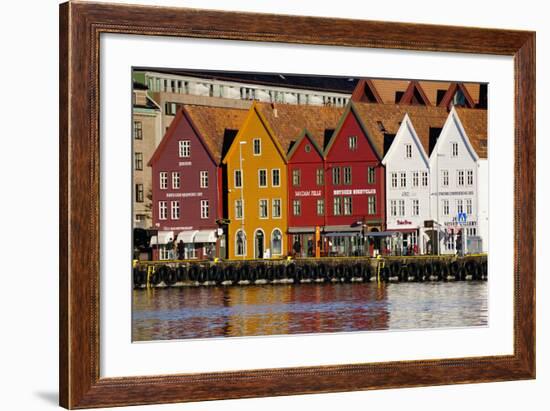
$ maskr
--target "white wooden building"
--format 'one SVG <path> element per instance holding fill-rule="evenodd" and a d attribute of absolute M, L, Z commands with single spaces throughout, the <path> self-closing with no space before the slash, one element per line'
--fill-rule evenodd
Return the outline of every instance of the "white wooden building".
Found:
<path fill-rule="evenodd" d="M 430 163 L 429 158 L 420 140 L 408 115 L 406 113 L 393 141 L 383 160 L 386 172 L 386 200 L 387 230 L 397 232 L 392 241 L 392 252 L 399 254 L 425 254 L 429 239 L 424 230 L 424 221 L 431 219 L 430 206 Z"/>
<path fill-rule="evenodd" d="M 431 174 L 431 219 L 434 223 L 434 230 L 438 234 L 432 238 L 439 244 L 433 244 L 433 251 L 437 252 L 438 245 L 440 254 L 470 253 L 475 251 L 479 248 L 478 215 L 479 206 L 478 187 L 478 155 L 473 147 L 454 107 L 450 112 L 429 159 Z"/>

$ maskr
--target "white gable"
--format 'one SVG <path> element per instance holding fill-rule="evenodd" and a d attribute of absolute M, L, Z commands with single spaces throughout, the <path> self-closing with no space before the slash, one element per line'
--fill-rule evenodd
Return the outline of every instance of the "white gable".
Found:
<path fill-rule="evenodd" d="M 388 168 L 404 168 L 408 169 L 415 168 L 429 168 L 429 160 L 411 121 L 406 113 L 398 131 L 391 145 L 382 162 Z M 410 158 L 407 154 L 407 149 L 411 149 Z"/>
<path fill-rule="evenodd" d="M 430 157 L 430 163 L 431 167 L 435 167 L 438 156 L 452 157 L 457 157 L 464 161 L 470 161 L 475 162 L 478 160 L 478 156 L 473 148 L 469 139 L 463 127 L 455 108 L 453 107 L 446 120 L 446 121 Z M 456 156 L 454 155 L 453 148 L 454 145 L 456 145 L 457 152 Z"/>

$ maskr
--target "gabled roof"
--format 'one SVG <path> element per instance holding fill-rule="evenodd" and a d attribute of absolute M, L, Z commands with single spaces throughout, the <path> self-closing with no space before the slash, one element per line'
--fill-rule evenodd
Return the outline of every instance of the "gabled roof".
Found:
<path fill-rule="evenodd" d="M 480 158 L 486 159 L 488 155 L 488 133 L 487 110 L 481 109 L 457 108 L 455 108 L 464 129 L 469 138 L 471 144 Z"/>
<path fill-rule="evenodd" d="M 301 135 L 304 129 L 307 130 L 310 137 L 322 151 L 324 144 L 324 136 L 326 130 L 334 130 L 344 111 L 343 107 L 286 104 L 256 103 L 257 110 L 269 124 L 274 133 L 275 137 L 283 149 L 286 155 Z"/>
<path fill-rule="evenodd" d="M 307 129 L 304 129 L 301 134 L 296 141 L 291 147 L 287 154 L 287 158 L 290 160 L 303 140 L 307 138 L 313 145 L 315 149 L 321 157 L 321 158 L 325 157 L 323 155 L 323 151 L 308 131 Z"/>
<path fill-rule="evenodd" d="M 405 114 L 403 119 L 390 148 L 387 153 L 386 153 L 382 162 L 385 165 L 390 156 L 397 150 L 397 146 L 402 143 L 401 142 L 408 131 L 410 133 L 420 153 L 422 159 L 427 167 L 429 167 L 429 159 L 420 140 L 418 136 L 411 120 L 408 114 Z"/>
<path fill-rule="evenodd" d="M 438 138 L 437 142 L 430 156 L 430 160 L 436 157 L 443 140 L 442 136 L 446 136 L 446 133 L 449 128 L 455 126 L 458 130 L 461 135 L 464 139 L 465 144 L 473 159 L 476 161 L 480 158 L 479 157 L 472 145 L 469 136 L 464 128 L 457 112 L 455 108 L 453 107 L 450 112 L 441 132 L 440 138 Z"/>
<path fill-rule="evenodd" d="M 361 79 L 358 83 L 353 92 L 351 98 L 352 101 L 357 102 L 367 102 L 383 104 L 382 98 L 380 96 L 372 80 L 368 79 Z"/>
<path fill-rule="evenodd" d="M 238 129 L 244 120 L 247 110 L 232 109 L 206 106 L 183 105 L 176 114 L 164 136 L 147 165 L 151 166 L 157 160 L 174 133 L 180 121 L 187 120 L 203 145 L 207 153 L 215 164 L 219 164 L 221 160 L 224 144 L 224 138 L 228 129 Z"/>
<path fill-rule="evenodd" d="M 380 148 L 375 142 L 372 138 L 368 129 L 365 125 L 361 116 L 357 109 L 357 105 L 362 103 L 355 103 L 351 100 L 346 107 L 346 109 L 342 116 L 327 145 L 324 151 L 326 157 L 329 152 L 341 129 L 346 119 L 350 114 L 350 113 L 354 115 L 363 133 L 366 137 L 370 144 L 375 154 L 381 162 L 383 156 L 383 152 Z M 373 104 L 368 105 L 383 107 L 383 105 Z"/>
<path fill-rule="evenodd" d="M 210 150 L 218 165 L 224 156 L 231 141 L 226 140 L 232 139 L 245 121 L 248 110 L 231 108 L 191 105 L 183 105 L 186 111 L 193 124 Z"/>
<path fill-rule="evenodd" d="M 407 114 L 413 124 L 418 137 L 426 153 L 429 155 L 430 137 L 430 128 L 439 129 L 443 127 L 448 114 L 445 108 L 429 106 L 417 106 L 390 104 L 382 104 L 354 103 L 356 111 L 359 115 L 372 140 L 380 153 L 384 154 L 384 141 L 386 135 L 395 135 L 398 131 L 405 115 Z"/>
<path fill-rule="evenodd" d="M 412 105 L 415 97 L 421 100 L 420 102 L 422 105 L 429 106 L 431 105 L 430 101 L 424 91 L 419 82 L 413 79 L 409 84 L 402 97 L 398 104 L 407 104 Z"/>
<path fill-rule="evenodd" d="M 451 83 L 447 91 L 438 106 L 449 108 L 453 98 L 458 91 L 461 91 L 465 98 L 466 103 L 469 108 L 475 108 L 475 103 L 473 99 L 470 95 L 467 89 L 463 83 L 459 83 L 453 82 L 455 83 Z"/>

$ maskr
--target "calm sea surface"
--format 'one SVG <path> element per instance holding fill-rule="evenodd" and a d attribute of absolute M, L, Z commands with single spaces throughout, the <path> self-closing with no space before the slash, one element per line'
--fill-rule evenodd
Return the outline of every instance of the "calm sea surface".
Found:
<path fill-rule="evenodd" d="M 431 328 L 485 326 L 488 320 L 487 303 L 487 282 L 435 282 L 431 283 L 406 283 L 384 284 L 369 283 L 229 286 L 225 287 L 189 287 L 141 290 L 133 290 L 133 341 L 288 334 Z"/>

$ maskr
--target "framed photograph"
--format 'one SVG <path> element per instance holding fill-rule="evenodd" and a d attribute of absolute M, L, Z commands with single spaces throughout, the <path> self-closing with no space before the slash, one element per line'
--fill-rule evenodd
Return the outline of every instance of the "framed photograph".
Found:
<path fill-rule="evenodd" d="M 535 38 L 534 32 L 139 6 L 71 2 L 60 5 L 60 405 L 70 409 L 527 379 L 535 378 Z"/>

